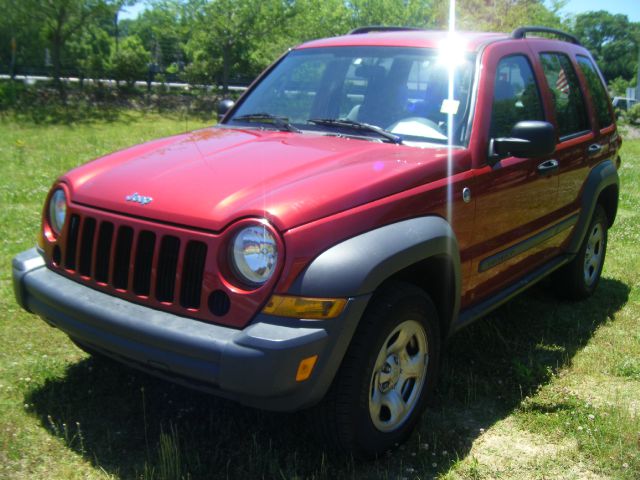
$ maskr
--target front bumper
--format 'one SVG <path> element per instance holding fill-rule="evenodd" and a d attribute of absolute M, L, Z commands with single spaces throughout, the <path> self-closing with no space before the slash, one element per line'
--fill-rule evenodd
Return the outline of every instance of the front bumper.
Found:
<path fill-rule="evenodd" d="M 80 343 L 134 367 L 187 386 L 236 400 L 248 405 L 270 410 L 291 411 L 312 405 L 323 397 L 331 383 L 370 296 L 352 297 L 342 315 L 332 320 L 316 321 L 278 317 L 258 314 L 246 328 L 239 330 L 171 314 L 126 301 L 95 290 L 57 274 L 46 267 L 43 258 L 35 248 L 16 255 L 13 261 L 13 282 L 17 301 L 26 310 L 36 314 Z M 318 361 L 310 378 L 303 382 L 295 382 L 299 360 L 317 354 Z"/>

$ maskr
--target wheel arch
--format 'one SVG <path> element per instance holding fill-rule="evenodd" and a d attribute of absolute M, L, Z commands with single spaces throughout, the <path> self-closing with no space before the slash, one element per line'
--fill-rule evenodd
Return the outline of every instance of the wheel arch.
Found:
<path fill-rule="evenodd" d="M 406 282 L 414 285 L 428 294 L 437 310 L 439 323 L 439 331 L 442 339 L 446 338 L 450 332 L 452 323 L 459 307 L 459 292 L 456 286 L 458 272 L 456 270 L 453 259 L 448 254 L 440 254 L 424 259 L 397 272 L 378 288 L 382 288 L 389 282 Z"/>
<path fill-rule="evenodd" d="M 612 226 L 615 220 L 617 214 L 618 204 L 619 186 L 616 184 L 605 187 L 599 195 L 597 200 L 597 204 L 601 204 L 604 209 L 607 216 L 608 227 Z"/>
<path fill-rule="evenodd" d="M 612 225 L 616 215 L 618 202 L 619 180 L 616 166 L 612 160 L 607 160 L 597 165 L 592 169 L 587 178 L 581 196 L 581 206 L 579 218 L 570 244 L 568 249 L 568 253 L 573 254 L 577 253 L 586 233 L 595 209 L 598 204 L 602 205 L 607 214 L 609 226 Z"/>
<path fill-rule="evenodd" d="M 457 239 L 449 223 L 440 216 L 424 216 L 398 222 L 375 229 L 343 241 L 317 256 L 292 285 L 288 293 L 295 295 L 326 297 L 354 297 L 372 294 L 387 282 L 402 281 L 411 283 L 422 289 L 430 296 L 438 311 L 441 331 L 445 336 L 459 309 L 461 283 L 460 260 Z"/>

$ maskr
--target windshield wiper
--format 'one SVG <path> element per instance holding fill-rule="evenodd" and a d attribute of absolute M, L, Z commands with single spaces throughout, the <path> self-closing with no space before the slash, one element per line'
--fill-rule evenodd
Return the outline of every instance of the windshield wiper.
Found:
<path fill-rule="evenodd" d="M 309 119 L 308 123 L 317 124 L 315 125 L 333 126 L 347 128 L 355 130 L 375 133 L 384 138 L 396 144 L 402 144 L 402 138 L 380 127 L 362 122 L 359 122 L 347 119 L 331 119 L 327 118 L 325 119 Z"/>
<path fill-rule="evenodd" d="M 275 126 L 278 130 L 299 133 L 303 132 L 302 131 L 290 123 L 288 117 L 278 116 L 264 112 L 260 112 L 258 113 L 252 113 L 238 116 L 231 119 L 233 121 L 260 122 Z"/>

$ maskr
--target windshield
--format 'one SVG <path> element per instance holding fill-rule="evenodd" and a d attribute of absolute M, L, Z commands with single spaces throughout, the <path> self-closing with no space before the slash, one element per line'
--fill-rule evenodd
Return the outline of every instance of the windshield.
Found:
<path fill-rule="evenodd" d="M 266 128 L 287 126 L 288 130 L 295 129 L 376 137 L 383 141 L 392 137 L 380 135 L 380 129 L 395 135 L 404 143 L 418 142 L 447 143 L 448 112 L 453 120 L 453 145 L 462 145 L 467 124 L 474 61 L 470 55 L 455 67 L 452 101 L 448 101 L 448 64 L 440 58 L 436 49 L 416 48 L 356 46 L 351 47 L 311 48 L 292 51 L 245 97 L 227 123 L 246 126 L 251 125 Z M 362 128 L 362 124 L 378 127 L 378 130 Z"/>

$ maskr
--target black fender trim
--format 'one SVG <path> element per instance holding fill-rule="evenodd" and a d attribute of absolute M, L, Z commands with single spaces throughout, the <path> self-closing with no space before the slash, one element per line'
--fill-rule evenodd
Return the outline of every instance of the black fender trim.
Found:
<path fill-rule="evenodd" d="M 599 196 L 606 188 L 614 185 L 619 188 L 619 176 L 615 165 L 612 160 L 606 160 L 593 168 L 589 174 L 585 182 L 583 191 L 581 196 L 582 200 L 579 218 L 570 243 L 568 249 L 568 253 L 573 254 L 577 253 L 587 232 L 588 227 L 596 207 Z M 612 218 L 608 219 L 611 225 L 615 218 L 615 213 Z"/>
<path fill-rule="evenodd" d="M 453 318 L 457 315 L 461 289 L 460 257 L 457 240 L 451 227 L 445 219 L 437 216 L 425 216 L 402 221 L 384 226 L 350 238 L 328 249 L 315 258 L 293 283 L 288 293 L 293 295 L 323 297 L 356 297 L 374 292 L 379 285 L 396 273 L 421 261 L 437 256 L 448 256 L 454 270 L 455 283 Z"/>

